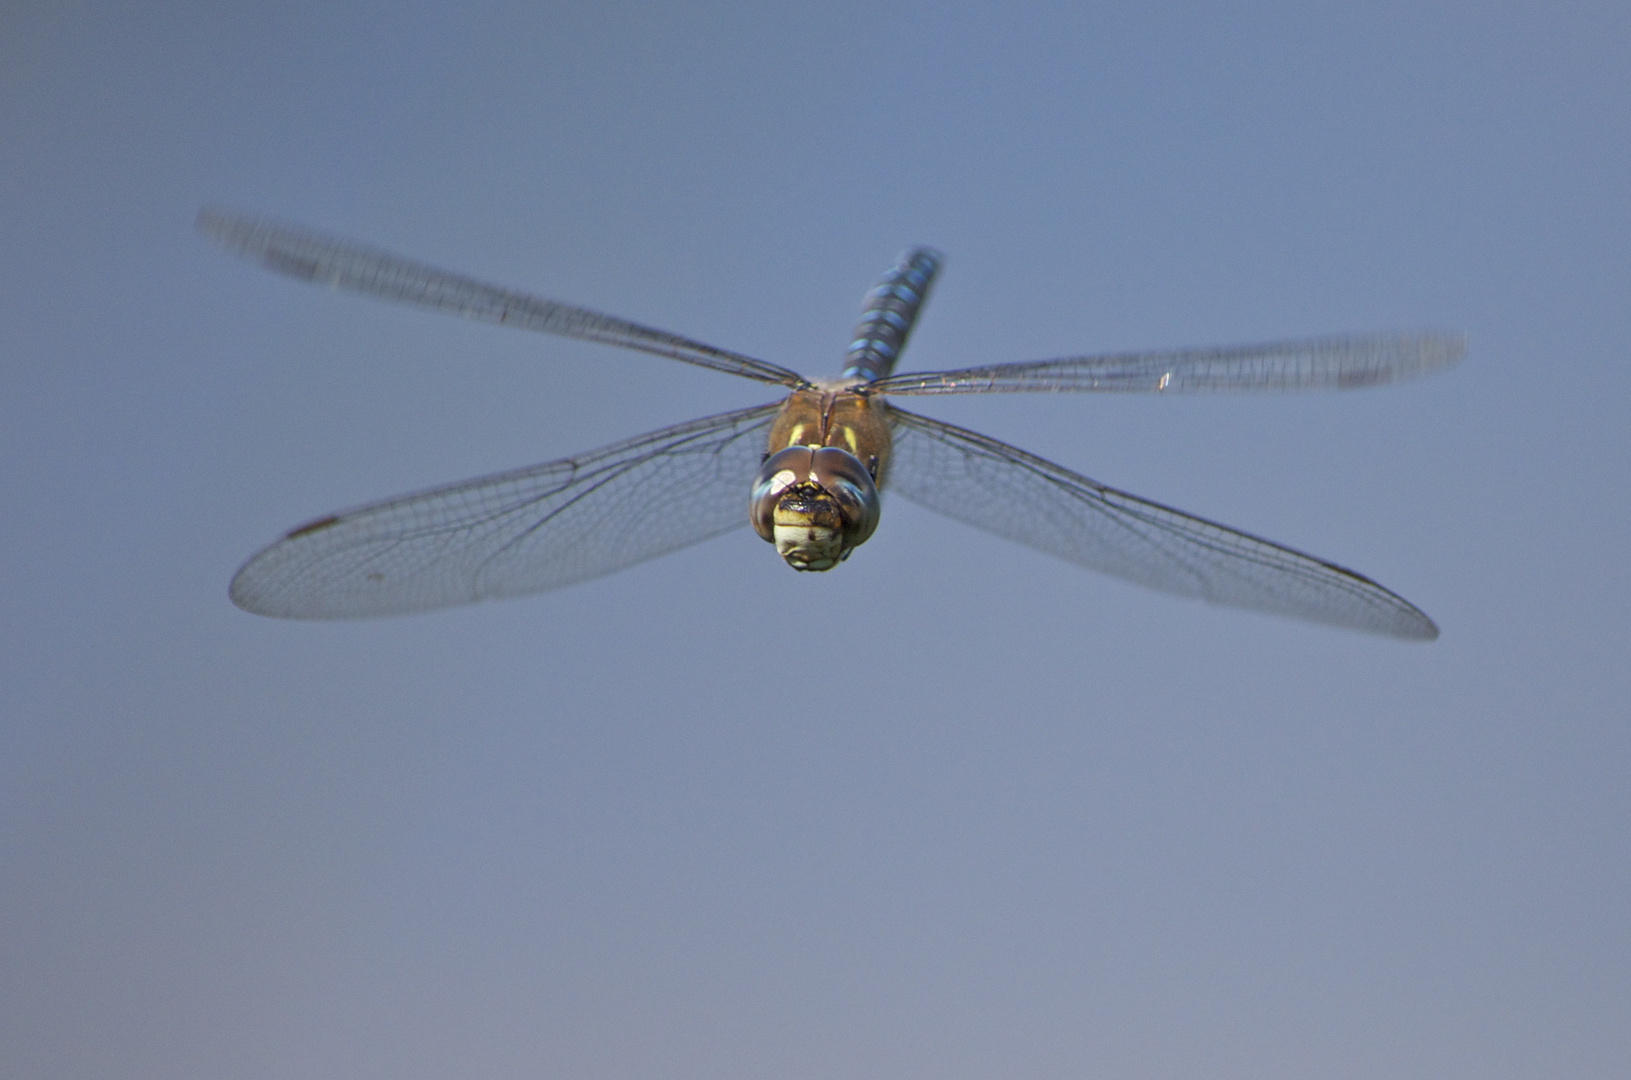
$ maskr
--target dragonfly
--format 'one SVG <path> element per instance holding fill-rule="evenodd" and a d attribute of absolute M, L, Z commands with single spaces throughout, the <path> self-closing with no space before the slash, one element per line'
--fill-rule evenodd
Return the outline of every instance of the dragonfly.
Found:
<path fill-rule="evenodd" d="M 1255 345 L 1089 355 L 922 373 L 893 372 L 943 260 L 932 247 L 912 247 L 868 291 L 839 376 L 813 380 L 785 367 L 609 315 L 476 280 L 304 227 L 244 213 L 206 207 L 196 227 L 218 245 L 296 279 L 483 321 L 629 349 L 776 386 L 779 400 L 664 428 L 576 456 L 444 486 L 324 516 L 294 529 L 250 558 L 231 581 L 230 598 L 249 613 L 293 619 L 341 619 L 397 615 L 540 592 L 605 575 L 750 524 L 797 571 L 826 571 L 842 563 L 875 532 L 885 491 L 959 521 L 1073 563 L 1167 593 L 1398 638 L 1431 641 L 1439 630 L 1423 611 L 1371 579 L 1331 562 L 1114 488 L 991 437 L 901 408 L 893 399 L 936 395 L 1029 392 L 1203 393 L 1367 388 L 1447 367 L 1463 357 L 1465 337 L 1441 331 L 1330 336 Z"/>

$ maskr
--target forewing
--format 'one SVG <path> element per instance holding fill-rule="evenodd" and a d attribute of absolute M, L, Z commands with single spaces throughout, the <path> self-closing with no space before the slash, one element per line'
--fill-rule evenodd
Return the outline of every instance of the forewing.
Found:
<path fill-rule="evenodd" d="M 1427 615 L 1375 582 L 1342 567 L 1105 486 L 1017 448 L 948 424 L 892 408 L 895 441 L 888 473 L 888 489 L 941 514 L 1089 568 L 1170 593 L 1396 637 L 1427 640 L 1437 637 L 1437 629 Z"/>
<path fill-rule="evenodd" d="M 577 457 L 469 481 L 341 513 L 298 528 L 252 557 L 232 580 L 231 597 L 240 607 L 258 614 L 285 618 L 336 619 L 393 615 L 538 592 L 606 574 L 746 525 L 750 485 L 765 451 L 768 428 L 780 403 L 723 414 L 657 431 Z"/>
<path fill-rule="evenodd" d="M 1427 330 L 1415 333 L 1335 336 L 1247 346 L 1099 355 L 996 365 L 943 372 L 894 375 L 869 385 L 869 391 L 893 395 L 916 395 L 995 392 L 1072 391 L 1190 393 L 1361 388 L 1421 375 L 1456 363 L 1465 353 L 1465 337 L 1458 334 Z"/>
<path fill-rule="evenodd" d="M 807 383 L 796 371 L 593 311 L 494 286 L 301 227 L 209 208 L 197 218 L 197 229 L 222 246 L 291 277 L 387 299 L 446 311 L 468 318 L 628 348 L 764 382 L 802 388 Z"/>

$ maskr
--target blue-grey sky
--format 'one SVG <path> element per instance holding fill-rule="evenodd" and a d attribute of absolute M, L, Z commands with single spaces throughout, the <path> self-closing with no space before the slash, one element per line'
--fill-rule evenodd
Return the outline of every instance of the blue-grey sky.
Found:
<path fill-rule="evenodd" d="M 1631 436 L 1631 16 L 1624 4 L 432 4 L 61 4 L 0 8 L 0 1074 L 36 1078 L 419 1078 L 1622 1077 L 1631 1069 L 1631 616 L 1626 480 Z M 658 426 L 767 399 L 753 384 L 653 359 L 304 288 L 217 253 L 190 229 L 204 202 L 263 211 L 820 374 L 835 372 L 864 289 L 908 243 L 936 244 L 948 262 L 902 367 L 939 368 L 1112 349 L 1242 342 L 1335 331 L 1443 325 L 1470 334 L 1469 358 L 1446 375 L 1358 394 L 1183 399 L 1059 396 L 929 401 L 922 410 L 1008 439 L 1098 479 L 1358 568 L 1422 606 L 1443 628 L 1436 644 L 1406 644 L 1172 599 L 1085 572 L 893 502 L 877 535 L 836 573 L 795 575 L 749 530 L 549 596 L 391 621 L 299 625 L 243 614 L 225 596 L 237 563 L 287 527 L 344 505 L 590 449 Z"/>

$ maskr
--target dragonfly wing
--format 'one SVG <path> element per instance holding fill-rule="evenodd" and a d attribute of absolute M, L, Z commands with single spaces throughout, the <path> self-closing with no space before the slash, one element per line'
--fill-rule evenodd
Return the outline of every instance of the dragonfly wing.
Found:
<path fill-rule="evenodd" d="M 718 415 L 654 432 L 580 456 L 447 486 L 337 514 L 298 528 L 252 557 L 234 577 L 230 591 L 233 602 L 253 613 L 286 618 L 337 619 L 393 615 L 534 593 L 603 575 L 746 525 L 750 484 L 765 452 L 767 430 L 780 403 Z"/>
<path fill-rule="evenodd" d="M 464 317 L 628 348 L 768 383 L 802 388 L 807 381 L 795 372 L 773 364 L 597 312 L 490 285 L 305 228 L 215 209 L 204 209 L 197 219 L 197 228 L 221 246 L 295 278 L 396 301 L 447 311 Z"/>
<path fill-rule="evenodd" d="M 1342 567 L 1105 486 L 1017 448 L 961 428 L 892 407 L 895 440 L 887 477 L 888 489 L 941 514 L 1086 567 L 1170 593 L 1395 637 L 1431 640 L 1438 630 L 1424 613 L 1377 583 Z"/>
<path fill-rule="evenodd" d="M 1245 346 L 1099 355 L 987 366 L 943 372 L 893 375 L 869 385 L 870 392 L 894 395 L 917 395 L 994 392 L 1067 391 L 1189 393 L 1361 388 L 1417 376 L 1454 364 L 1465 354 L 1465 336 L 1436 330 L 1411 333 L 1336 336 Z"/>

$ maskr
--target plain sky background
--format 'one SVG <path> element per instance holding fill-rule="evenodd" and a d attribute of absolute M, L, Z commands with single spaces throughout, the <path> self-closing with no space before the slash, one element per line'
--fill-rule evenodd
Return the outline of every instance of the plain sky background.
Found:
<path fill-rule="evenodd" d="M 22 1078 L 628 1078 L 1604 1078 L 1631 1075 L 1631 511 L 1631 8 L 1623 3 L 952 4 L 12 3 L 0 14 L 0 1075 Z M 225 598 L 236 565 L 287 527 L 342 506 L 593 448 L 662 425 L 768 399 L 761 386 L 657 360 L 302 287 L 217 252 L 191 229 L 205 202 L 269 213 L 820 374 L 835 373 L 864 290 L 906 244 L 934 243 L 949 259 L 902 369 L 1428 325 L 1467 331 L 1469 358 L 1446 375 L 1362 393 L 1228 398 L 1007 397 L 918 403 L 1118 486 L 1358 568 L 1422 606 L 1443 628 L 1434 645 L 1401 643 L 1181 601 L 1099 577 L 893 502 L 876 537 L 837 573 L 798 576 L 748 531 L 548 596 L 391 621 L 302 625 L 247 616 Z"/>

